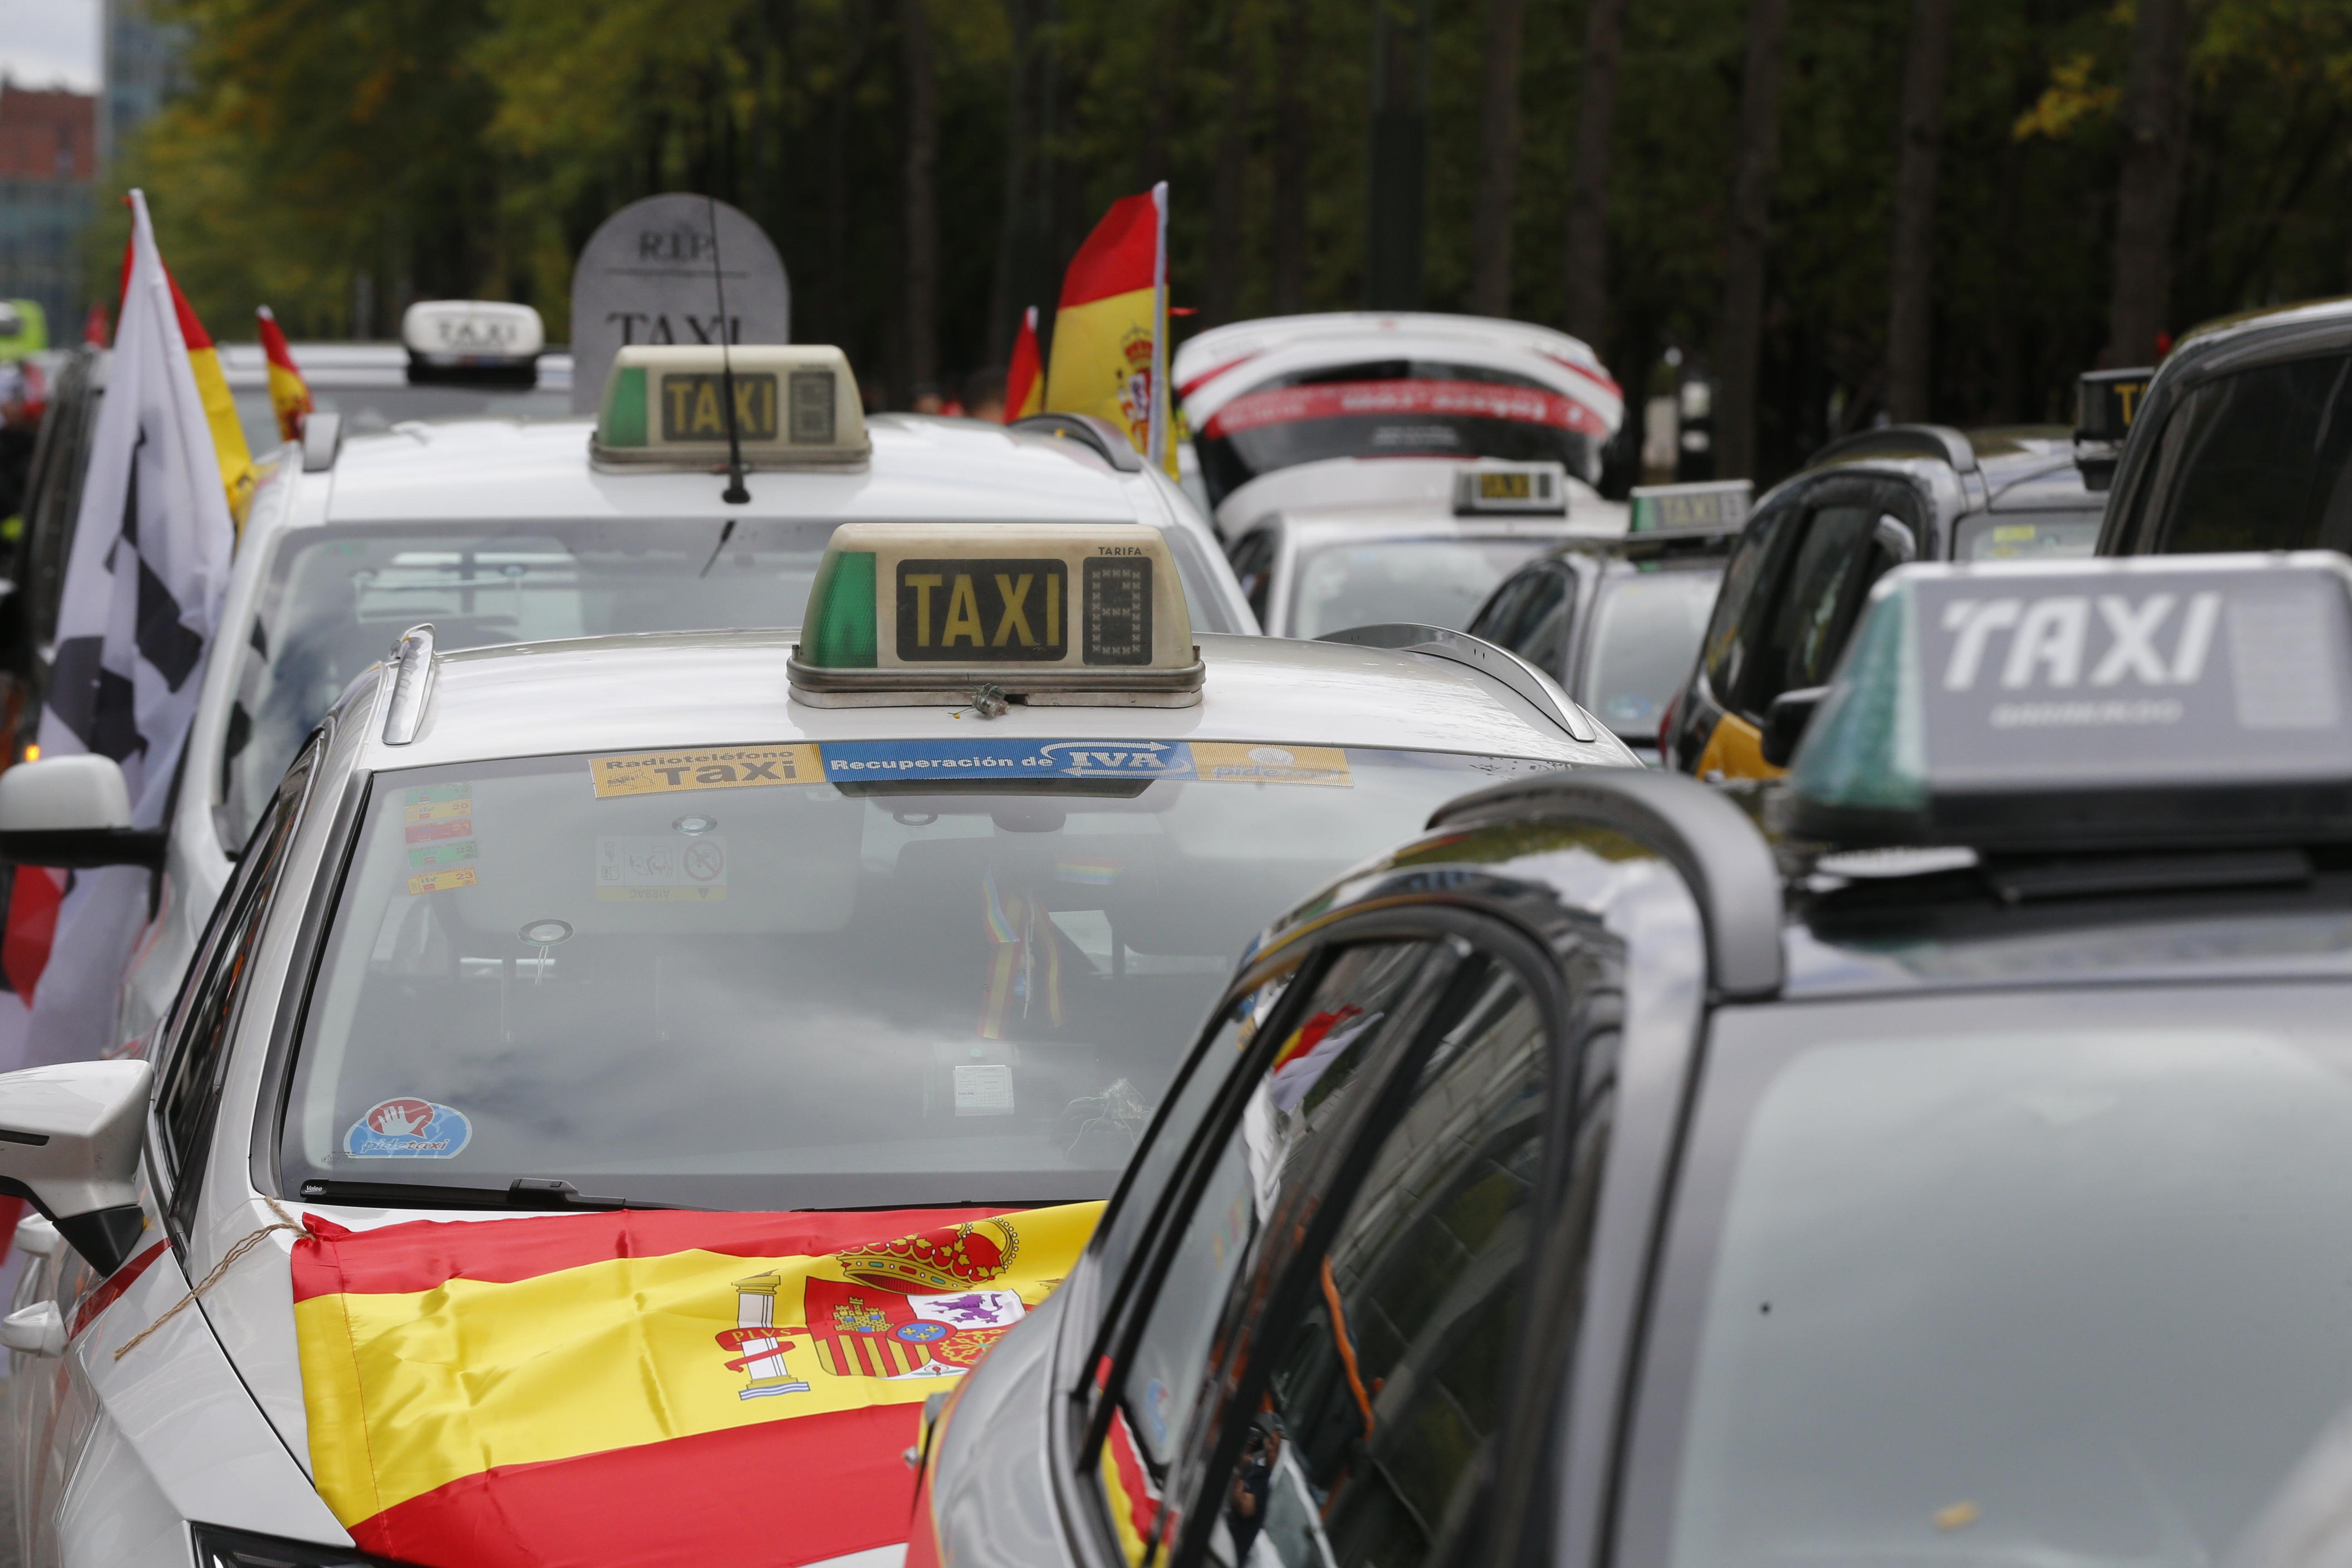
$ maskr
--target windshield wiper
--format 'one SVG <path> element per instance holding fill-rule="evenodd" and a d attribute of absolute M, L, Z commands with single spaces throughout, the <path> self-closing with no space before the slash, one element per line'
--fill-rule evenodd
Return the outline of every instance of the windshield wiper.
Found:
<path fill-rule="evenodd" d="M 492 1207 L 551 1210 L 664 1210 L 689 1206 L 630 1198 L 582 1194 L 567 1181 L 543 1178 L 518 1178 L 503 1188 L 402 1183 L 311 1179 L 299 1184 L 299 1195 L 306 1201 L 340 1202 L 393 1206 Z"/>

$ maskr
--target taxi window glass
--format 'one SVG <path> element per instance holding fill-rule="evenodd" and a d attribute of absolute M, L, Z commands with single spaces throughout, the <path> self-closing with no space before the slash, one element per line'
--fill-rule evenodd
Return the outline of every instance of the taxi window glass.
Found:
<path fill-rule="evenodd" d="M 1784 506 L 1759 516 L 1747 527 L 1727 565 L 1702 647 L 1706 674 L 1717 700 L 1728 705 L 1735 700 L 1740 680 L 1750 667 L 1750 649 L 1759 636 L 1769 607 L 1763 595 L 1781 537 L 1786 533 L 1792 510 Z"/>
<path fill-rule="evenodd" d="M 313 987 L 280 1144 L 289 1190 L 311 1178 L 504 1187 L 517 1178 L 569 1179 L 583 1193 L 738 1209 L 1047 1202 L 1107 1196 L 1241 952 L 1270 919 L 1370 852 L 1414 832 L 1436 805 L 1486 782 L 1549 766 L 1498 759 L 1352 749 L 1327 755 L 1322 783 L 1063 780 L 824 784 L 807 745 L 664 753 L 621 793 L 597 795 L 592 757 L 510 760 L 377 775 Z"/>
<path fill-rule="evenodd" d="M 2313 548 L 2352 549 L 2352 398 L 2347 396 L 2352 357 L 2330 356 L 2257 367 L 2205 382 L 2180 397 L 2168 416 L 2137 487 L 2139 510 L 2134 529 L 2142 550 L 2163 553 Z"/>
<path fill-rule="evenodd" d="M 1563 658 L 1571 610 L 1570 589 L 1576 580 L 1567 567 L 1549 563 L 1530 567 L 1505 584 L 1468 627 L 1474 634 L 1522 656 L 1557 678 L 1563 673 Z"/>
<path fill-rule="evenodd" d="M 1433 1057 L 1396 1124 L 1387 1130 L 1322 1258 L 1306 1312 L 1291 1328 L 1272 1368 L 1265 1407 L 1250 1418 L 1238 1465 L 1222 1491 L 1223 1535 L 1212 1552 L 1231 1565 L 1273 1559 L 1284 1568 L 1377 1563 L 1392 1568 L 1465 1560 L 1467 1539 L 1482 1520 L 1481 1484 L 1493 1468 L 1514 1360 L 1545 1140 L 1548 1036 L 1539 1009 L 1514 975 L 1498 969 Z"/>
<path fill-rule="evenodd" d="M 1760 715 L 1782 691 L 1818 685 L 1828 679 L 1865 586 L 1888 562 L 1872 542 L 1878 509 L 1865 505 L 1827 505 L 1812 510 L 1769 616 L 1765 639 L 1758 650 L 1754 668 L 1738 694 L 1739 707 Z"/>
<path fill-rule="evenodd" d="M 1812 1011 L 1775 1038 L 1712 1053 L 1659 1318 L 1634 1471 L 1625 1560 L 1709 1568 L 1804 1563 L 2193 1563 L 2240 1560 L 2231 1548 L 2352 1395 L 2352 1313 L 2346 1312 L 2345 1261 L 2352 1253 L 2352 1054 L 2339 987 L 2050 998 Z"/>
<path fill-rule="evenodd" d="M 1291 635 L 1309 638 L 1360 626 L 1406 621 L 1464 629 L 1503 577 L 1549 543 L 1546 540 L 1506 541 L 1427 539 L 1370 542 L 1328 545 L 1304 557 L 1296 577 Z"/>
<path fill-rule="evenodd" d="M 2088 557 L 2094 552 L 2104 518 L 2099 510 L 2074 510 L 2035 512 L 1980 513 L 1961 520 L 1956 530 L 1956 560 L 1970 561 Z"/>
<path fill-rule="evenodd" d="M 1715 570 L 1693 569 L 1609 576 L 1602 580 L 1579 702 L 1625 738 L 1654 744 L 1665 707 L 1692 669 L 1721 575 Z"/>

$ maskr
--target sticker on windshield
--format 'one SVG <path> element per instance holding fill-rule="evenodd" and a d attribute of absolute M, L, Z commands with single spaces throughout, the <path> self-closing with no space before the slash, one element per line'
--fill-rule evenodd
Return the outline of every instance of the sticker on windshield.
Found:
<path fill-rule="evenodd" d="M 470 838 L 473 835 L 473 822 L 470 816 L 407 826 L 404 829 L 404 842 L 410 845 L 424 844 Z"/>
<path fill-rule="evenodd" d="M 478 883 L 476 869 L 469 865 L 453 868 L 425 872 L 409 877 L 407 880 L 408 892 L 413 896 L 443 890 L 476 887 Z"/>
<path fill-rule="evenodd" d="M 407 788 L 404 793 L 404 822 L 409 826 L 440 823 L 471 816 L 470 783 Z"/>
<path fill-rule="evenodd" d="M 908 740 L 825 743 L 821 747 L 824 777 L 831 782 L 1048 778 L 1192 778 L 1192 750 L 1182 742 Z"/>
<path fill-rule="evenodd" d="M 722 902 L 727 897 L 727 847 L 723 837 L 707 833 L 699 836 L 676 835 L 604 836 L 598 837 L 594 875 L 597 900 L 607 902 Z"/>
<path fill-rule="evenodd" d="M 1204 782 L 1234 782 L 1351 787 L 1352 781 L 1346 752 L 1339 748 L 1275 745 L 1271 744 L 1192 742 L 1191 749 L 1198 776 Z"/>
<path fill-rule="evenodd" d="M 396 1098 L 381 1101 L 367 1111 L 346 1133 L 342 1149 L 347 1157 L 362 1159 L 391 1158 L 448 1159 L 462 1152 L 470 1141 L 470 1120 L 454 1108 L 415 1098 Z"/>
<path fill-rule="evenodd" d="M 408 862 L 413 869 L 427 870 L 471 863 L 477 859 L 477 844 L 472 838 L 412 848 L 408 851 Z"/>
<path fill-rule="evenodd" d="M 718 789 L 820 783 L 817 746 L 805 743 L 772 745 L 708 748 L 592 758 L 590 766 L 594 795 L 599 798 Z"/>

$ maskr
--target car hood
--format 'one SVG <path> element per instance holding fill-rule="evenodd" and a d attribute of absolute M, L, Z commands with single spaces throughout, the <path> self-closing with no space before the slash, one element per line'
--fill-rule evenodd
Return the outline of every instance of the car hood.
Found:
<path fill-rule="evenodd" d="M 1102 1206 L 1092 1203 L 1047 1208 L 712 1214 L 670 1211 L 407 1220 L 358 1231 L 310 1213 L 289 1260 L 312 1479 L 329 1507 L 363 1551 L 428 1568 L 598 1561 L 660 1563 L 723 1560 L 756 1542 L 761 1560 L 792 1566 L 898 1546 L 908 1536 L 921 1405 L 1050 1295 L 1074 1265 Z"/>

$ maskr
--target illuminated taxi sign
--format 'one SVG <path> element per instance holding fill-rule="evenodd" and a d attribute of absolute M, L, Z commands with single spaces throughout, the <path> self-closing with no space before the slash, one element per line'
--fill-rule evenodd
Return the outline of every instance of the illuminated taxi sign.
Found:
<path fill-rule="evenodd" d="M 1567 510 L 1566 470 L 1560 463 L 1479 461 L 1467 466 L 1454 476 L 1454 511 L 1459 515 L 1506 514 L 1562 515 Z"/>
<path fill-rule="evenodd" d="M 1752 482 L 1746 479 L 1633 487 L 1630 492 L 1629 532 L 1636 533 L 1689 529 L 1731 531 L 1744 525 L 1752 495 Z"/>
<path fill-rule="evenodd" d="M 631 346 L 622 347 L 608 375 L 591 456 L 601 465 L 667 465 L 701 469 L 725 464 L 730 454 L 725 388 L 729 368 L 719 346 Z M 736 430 L 747 468 L 856 464 L 867 458 L 869 447 L 856 384 L 842 351 L 829 346 L 737 345 L 730 352 Z"/>
<path fill-rule="evenodd" d="M 533 307 L 517 303 L 473 300 L 431 300 L 414 303 L 403 313 L 402 342 L 412 354 L 436 365 L 508 364 L 533 360 L 544 350 L 543 321 Z"/>
<path fill-rule="evenodd" d="M 818 569 L 790 673 L 796 699 L 815 705 L 971 704 L 983 687 L 1003 698 L 1040 704 L 1190 705 L 1198 701 L 1202 673 L 1179 577 L 1160 530 L 1144 524 L 1066 525 L 850 523 L 836 530 Z"/>
<path fill-rule="evenodd" d="M 2126 437 L 2135 420 L 2145 392 L 2155 373 L 2151 367 L 2088 372 L 2078 377 L 2076 440 L 2119 444 Z"/>
<path fill-rule="evenodd" d="M 1801 836 L 1843 843 L 1941 843 L 1988 848 L 2061 849 L 2352 838 L 2352 565 L 2332 552 L 1903 567 L 1883 578 L 1790 766 L 1791 827 Z"/>

